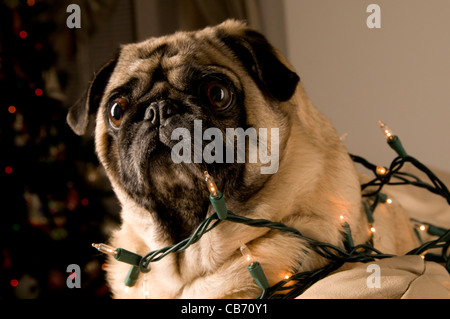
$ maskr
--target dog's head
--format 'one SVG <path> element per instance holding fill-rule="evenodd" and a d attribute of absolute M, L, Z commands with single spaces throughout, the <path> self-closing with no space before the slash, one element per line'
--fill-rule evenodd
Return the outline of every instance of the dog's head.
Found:
<path fill-rule="evenodd" d="M 186 237 L 207 213 L 209 204 L 207 190 L 203 181 L 203 173 L 206 169 L 215 179 L 218 186 L 229 200 L 242 201 L 260 188 L 270 176 L 262 174 L 260 169 L 268 163 L 262 163 L 259 155 L 256 162 L 251 160 L 256 154 L 249 153 L 272 145 L 271 128 L 279 128 L 278 145 L 272 147 L 282 148 L 286 137 L 287 115 L 279 105 L 290 99 L 296 90 L 299 78 L 282 60 L 275 50 L 260 33 L 251 30 L 240 22 L 228 21 L 220 25 L 195 32 L 180 32 L 170 36 L 150 39 L 141 43 L 124 45 L 117 56 L 99 70 L 91 84 L 85 101 L 69 109 L 68 122 L 77 134 L 84 134 L 91 114 L 96 114 L 96 151 L 116 191 L 124 193 L 127 197 L 158 217 L 165 231 L 173 237 Z M 252 148 L 252 131 L 257 133 L 256 143 L 261 142 L 260 128 L 268 130 L 267 139 L 256 148 Z M 227 130 L 241 128 L 248 135 L 242 140 L 236 135 L 227 135 Z M 244 153 L 240 148 L 239 140 L 247 142 Z"/>

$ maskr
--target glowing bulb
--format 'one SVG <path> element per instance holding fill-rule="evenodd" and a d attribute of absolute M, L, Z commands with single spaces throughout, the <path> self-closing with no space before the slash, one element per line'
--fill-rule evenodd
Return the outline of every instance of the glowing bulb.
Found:
<path fill-rule="evenodd" d="M 124 286 L 124 291 L 125 293 L 129 293 L 130 289 L 130 287 L 126 286 Z"/>
<path fill-rule="evenodd" d="M 211 196 L 215 198 L 219 197 L 218 196 L 218 192 L 217 187 L 213 179 L 206 170 L 204 173 L 206 183 Z"/>
<path fill-rule="evenodd" d="M 376 230 L 374 226 L 371 226 L 370 229 L 371 232 L 374 233 L 376 232 Z"/>
<path fill-rule="evenodd" d="M 392 204 L 393 202 L 393 200 L 389 198 L 386 200 L 387 205 L 388 204 Z"/>
<path fill-rule="evenodd" d="M 384 176 L 386 175 L 388 171 L 385 167 L 377 166 L 376 169 L 376 174 L 379 176 Z"/>
<path fill-rule="evenodd" d="M 381 121 L 379 121 L 380 128 L 387 139 L 392 139 L 394 135 L 392 131 Z"/>
<path fill-rule="evenodd" d="M 339 216 L 339 217 L 342 222 L 344 220 L 344 216 L 342 215 Z"/>
<path fill-rule="evenodd" d="M 241 253 L 247 262 L 249 266 L 253 265 L 254 263 L 254 258 L 250 251 L 250 249 L 244 244 L 242 244 L 240 248 Z"/>
<path fill-rule="evenodd" d="M 408 156 L 399 138 L 381 121 L 379 121 L 380 128 L 386 137 L 388 145 L 397 153 L 400 157 L 405 158 Z"/>
<path fill-rule="evenodd" d="M 425 231 L 426 230 L 426 226 L 424 225 L 420 225 L 419 229 L 422 231 Z"/>
<path fill-rule="evenodd" d="M 285 271 L 287 272 L 283 272 L 280 274 L 280 278 L 284 278 L 282 279 L 287 280 L 292 276 L 292 273 Z"/>
<path fill-rule="evenodd" d="M 210 193 L 209 199 L 219 219 L 224 220 L 226 219 L 228 215 L 228 211 L 226 207 L 225 200 L 223 195 L 218 189 L 215 183 L 213 178 L 211 177 L 207 171 L 204 172 L 205 180 L 206 184 Z"/>
<path fill-rule="evenodd" d="M 114 248 L 110 246 L 101 243 L 99 244 L 92 243 L 94 244 L 91 245 L 99 251 L 108 255 L 115 256 L 117 255 L 117 250 Z"/>
<path fill-rule="evenodd" d="M 245 244 L 241 244 L 240 250 L 243 256 L 246 260 L 248 264 L 248 270 L 251 275 L 255 281 L 256 283 L 261 289 L 265 290 L 270 287 L 269 286 L 268 282 L 260 263 L 256 261 L 254 261 L 254 259 L 249 249 Z"/>

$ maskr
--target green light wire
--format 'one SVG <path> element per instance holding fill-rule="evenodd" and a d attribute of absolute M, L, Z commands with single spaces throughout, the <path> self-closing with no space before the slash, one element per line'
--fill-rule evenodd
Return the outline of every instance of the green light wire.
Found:
<path fill-rule="evenodd" d="M 176 244 L 148 253 L 139 260 L 140 255 L 132 256 L 129 261 L 133 265 L 127 277 L 128 285 L 133 286 L 140 272 L 146 273 L 150 271 L 150 263 L 159 261 L 169 254 L 181 252 L 200 240 L 203 235 L 212 230 L 224 221 L 239 223 L 252 227 L 264 227 L 292 234 L 305 241 L 307 248 L 312 250 L 321 256 L 331 261 L 328 265 L 320 269 L 293 274 L 288 280 L 283 280 L 269 288 L 264 276 L 254 275 L 255 280 L 263 291 L 259 298 L 293 298 L 299 295 L 314 283 L 338 268 L 346 262 L 369 262 L 377 259 L 390 258 L 396 255 L 384 254 L 378 250 L 370 243 L 354 245 L 349 225 L 343 227 L 343 240 L 345 249 L 304 236 L 299 230 L 288 226 L 282 223 L 261 219 L 254 219 L 237 215 L 226 209 L 223 197 L 220 196 L 211 200 L 213 207 L 221 213 L 215 212 L 201 223 L 190 237 Z M 408 155 L 403 151 L 399 151 L 400 156 L 394 159 L 386 175 L 380 176 L 376 174 L 376 166 L 361 157 L 349 154 L 354 162 L 361 164 L 375 173 L 376 178 L 360 187 L 363 191 L 370 187 L 376 187 L 375 191 L 365 193 L 363 197 L 374 197 L 374 201 L 370 208 L 367 203 L 363 203 L 369 223 L 374 221 L 373 212 L 380 201 L 385 202 L 384 196 L 380 191 L 384 185 L 412 185 L 426 189 L 445 198 L 450 205 L 450 193 L 446 186 L 424 165 L 414 158 Z M 442 248 L 442 253 L 438 259 L 446 264 L 446 269 L 450 274 L 450 258 L 447 253 L 450 246 L 450 229 L 444 229 L 428 224 L 429 231 L 439 238 L 425 243 L 405 255 L 420 255 L 433 248 Z M 405 163 L 410 163 L 426 174 L 432 184 L 427 184 L 412 174 L 399 172 Z M 392 177 L 401 181 L 399 182 L 391 182 Z M 396 137 L 397 146 L 402 144 Z M 261 266 L 258 271 L 263 273 Z M 136 260 L 140 261 L 136 267 Z M 434 254 L 431 258 L 437 258 Z"/>

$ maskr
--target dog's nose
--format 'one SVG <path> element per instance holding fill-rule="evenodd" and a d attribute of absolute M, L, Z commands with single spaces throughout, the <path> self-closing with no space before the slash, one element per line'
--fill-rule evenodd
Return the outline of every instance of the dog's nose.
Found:
<path fill-rule="evenodd" d="M 151 103 L 146 110 L 144 117 L 144 120 L 151 121 L 155 125 L 164 125 L 169 118 L 176 113 L 176 106 L 171 102 L 167 100 L 161 100 L 156 102 Z"/>

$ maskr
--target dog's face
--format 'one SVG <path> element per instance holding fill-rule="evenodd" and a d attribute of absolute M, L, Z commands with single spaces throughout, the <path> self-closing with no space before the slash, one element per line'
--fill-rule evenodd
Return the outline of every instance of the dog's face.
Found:
<path fill-rule="evenodd" d="M 280 153 L 286 136 L 287 114 L 279 105 L 290 99 L 296 89 L 299 79 L 279 58 L 274 50 L 262 35 L 237 22 L 229 21 L 219 26 L 196 32 L 182 32 L 172 35 L 122 47 L 119 55 L 103 67 L 97 74 L 90 87 L 86 101 L 71 108 L 68 115 L 68 122 L 77 134 L 84 134 L 90 115 L 96 113 L 96 151 L 111 180 L 116 192 L 123 192 L 126 196 L 158 218 L 164 233 L 176 240 L 187 237 L 206 215 L 209 207 L 208 193 L 203 180 L 203 171 L 208 170 L 228 200 L 238 202 L 243 201 L 263 186 L 269 175 L 262 175 L 260 171 L 261 163 L 248 163 L 248 146 L 245 162 L 235 160 L 238 153 L 235 149 L 233 161 L 206 161 L 203 152 L 215 137 L 206 140 L 203 134 L 207 128 L 216 128 L 223 133 L 223 149 L 227 151 L 226 131 L 231 128 L 280 129 Z M 188 148 L 178 151 L 178 155 L 191 158 L 190 162 L 174 161 L 174 149 L 180 142 L 182 136 L 173 133 L 182 128 L 183 138 L 189 142 L 191 154 L 183 154 Z"/>

